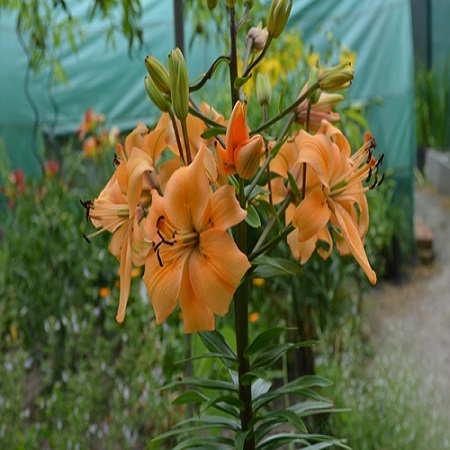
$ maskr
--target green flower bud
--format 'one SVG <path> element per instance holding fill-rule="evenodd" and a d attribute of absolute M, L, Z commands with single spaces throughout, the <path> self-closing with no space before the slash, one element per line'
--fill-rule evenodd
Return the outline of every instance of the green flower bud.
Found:
<path fill-rule="evenodd" d="M 166 98 L 168 94 L 162 94 L 153 81 L 150 76 L 146 76 L 144 80 L 146 90 L 149 97 L 154 104 L 159 109 L 164 112 L 169 112 L 171 104 Z"/>
<path fill-rule="evenodd" d="M 318 81 L 321 89 L 325 91 L 335 91 L 343 89 L 349 87 L 354 77 L 354 73 L 351 67 L 351 62 L 346 62 L 330 68 L 325 69 L 319 73 Z"/>
<path fill-rule="evenodd" d="M 217 0 L 207 0 L 207 5 L 209 10 L 212 11 L 217 5 Z"/>
<path fill-rule="evenodd" d="M 308 81 L 308 88 L 309 88 L 314 85 L 318 81 L 319 77 L 319 71 L 318 67 L 313 67 L 310 71 Z M 321 92 L 320 89 L 316 89 L 311 95 L 308 100 L 313 104 L 317 103 L 319 100 Z"/>
<path fill-rule="evenodd" d="M 272 90 L 271 86 L 270 79 L 267 72 L 263 73 L 265 74 L 258 73 L 256 80 L 256 93 L 258 101 L 261 105 L 269 105 L 271 100 L 271 96 Z"/>
<path fill-rule="evenodd" d="M 148 54 L 145 60 L 145 64 L 149 74 L 157 88 L 163 93 L 165 94 L 170 92 L 170 85 L 169 74 L 167 70 L 162 63 L 160 63 L 157 59 Z"/>
<path fill-rule="evenodd" d="M 272 0 L 268 15 L 267 24 L 267 28 L 269 35 L 273 38 L 277 38 L 282 32 L 287 22 L 292 6 L 292 0 Z"/>
<path fill-rule="evenodd" d="M 235 6 L 237 0 L 226 0 L 227 6 L 230 8 Z"/>
<path fill-rule="evenodd" d="M 173 108 L 176 116 L 181 120 L 183 120 L 187 117 L 189 109 L 189 80 L 186 62 L 180 49 L 178 48 L 169 53 L 169 70 L 171 93 Z"/>

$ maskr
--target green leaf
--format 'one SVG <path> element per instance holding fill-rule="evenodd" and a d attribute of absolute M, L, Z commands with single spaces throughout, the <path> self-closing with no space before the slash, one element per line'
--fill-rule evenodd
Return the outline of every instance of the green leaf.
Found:
<path fill-rule="evenodd" d="M 244 409 L 244 403 L 237 397 L 233 396 L 229 396 L 223 395 L 210 400 L 204 405 L 203 410 L 204 411 L 211 407 L 218 409 L 239 419 L 240 415 L 240 410 Z"/>
<path fill-rule="evenodd" d="M 226 341 L 222 334 L 215 330 L 214 331 L 202 332 L 198 333 L 201 340 L 207 349 L 215 354 L 222 355 L 221 358 L 226 367 L 233 368 L 237 362 L 237 358 L 236 354 Z"/>
<path fill-rule="evenodd" d="M 258 335 L 256 337 L 248 346 L 244 351 L 244 355 L 248 357 L 262 350 L 265 350 L 268 344 L 272 341 L 280 336 L 284 332 L 290 330 L 290 328 L 282 327 L 273 328 L 264 331 Z"/>
<path fill-rule="evenodd" d="M 286 423 L 290 423 L 295 429 L 303 433 L 309 433 L 302 419 L 293 411 L 289 409 L 286 409 L 281 411 L 272 411 L 265 415 L 260 418 L 261 425 L 258 425 L 258 429 L 262 425 L 271 424 L 272 425 L 281 425 Z M 271 427 L 272 430 L 275 427 Z"/>
<path fill-rule="evenodd" d="M 275 390 L 262 395 L 253 402 L 254 412 L 266 404 L 276 399 L 278 399 L 286 395 L 302 395 L 309 398 L 314 398 L 320 401 L 326 402 L 326 399 L 316 392 L 310 389 L 314 387 L 327 387 L 331 385 L 331 382 L 321 377 L 312 375 L 313 376 L 304 376 Z M 290 408 L 299 415 L 301 413 L 293 408 Z"/>
<path fill-rule="evenodd" d="M 302 444 L 302 450 L 319 450 L 332 447 L 333 445 L 337 445 L 340 441 L 335 440 L 328 442 L 322 442 L 310 445 L 308 441 L 309 435 L 297 435 L 285 433 L 281 433 L 276 435 L 270 436 L 260 443 L 258 447 L 259 450 L 277 450 L 283 445 L 291 443 L 297 443 Z"/>
<path fill-rule="evenodd" d="M 253 383 L 251 387 L 252 397 L 254 400 L 267 393 L 271 387 L 272 383 L 263 379 L 259 378 Z"/>
<path fill-rule="evenodd" d="M 233 361 L 235 364 L 235 357 L 230 356 L 226 356 L 220 353 L 206 353 L 201 355 L 195 356 L 185 359 L 174 362 L 174 365 L 183 365 L 187 362 L 197 360 L 212 358 L 227 359 L 225 360 Z"/>
<path fill-rule="evenodd" d="M 256 368 L 264 367 L 266 368 L 273 365 L 277 361 L 285 355 L 291 349 L 295 348 L 295 345 L 291 343 L 285 343 L 283 344 L 279 344 L 268 349 L 264 351 L 257 355 L 255 359 L 251 364 L 251 368 L 252 370 Z"/>
<path fill-rule="evenodd" d="M 234 441 L 228 438 L 217 436 L 207 437 L 198 437 L 183 439 L 183 441 L 171 450 L 178 450 L 191 449 L 195 448 L 197 450 L 203 449 L 205 450 L 217 448 L 219 449 L 228 448 L 234 448 Z"/>
<path fill-rule="evenodd" d="M 252 186 L 248 185 L 244 187 L 245 197 L 250 201 L 257 197 L 258 196 L 262 195 L 263 196 L 268 196 L 269 192 L 266 188 L 263 187 L 258 185 L 253 188 L 250 194 L 250 196 L 248 196 L 249 188 Z"/>
<path fill-rule="evenodd" d="M 291 260 L 282 258 L 275 258 L 263 255 L 256 257 L 252 262 L 257 266 L 253 273 L 256 276 L 266 278 L 280 276 L 287 276 L 285 275 L 293 276 L 297 275 L 303 271 L 302 266 L 296 261 Z"/>
<path fill-rule="evenodd" d="M 185 386 L 194 386 L 201 387 L 206 389 L 219 390 L 223 390 L 228 391 L 237 392 L 237 387 L 234 385 L 232 383 L 220 380 L 214 380 L 192 377 L 187 377 L 171 383 L 162 387 L 161 390 L 165 390 L 172 389 L 176 387 Z"/>
<path fill-rule="evenodd" d="M 292 190 L 296 196 L 299 201 L 301 201 L 303 198 L 302 194 L 300 193 L 299 189 L 295 180 L 290 172 L 288 172 L 288 178 L 289 184 Z"/>
<path fill-rule="evenodd" d="M 201 134 L 201 137 L 204 139 L 209 139 L 213 137 L 215 137 L 219 135 L 225 135 L 226 133 L 226 128 L 224 127 L 211 127 Z"/>
<path fill-rule="evenodd" d="M 174 399 L 171 403 L 171 404 L 176 405 L 180 404 L 203 403 L 209 400 L 209 397 L 206 396 L 197 391 L 193 390 L 190 390 L 183 393 Z"/>
<path fill-rule="evenodd" d="M 236 433 L 235 440 L 235 444 L 234 448 L 237 450 L 243 450 L 244 448 L 245 443 L 247 439 L 250 435 L 252 431 L 253 430 L 248 430 L 244 431 L 239 431 Z"/>
<path fill-rule="evenodd" d="M 253 204 L 249 203 L 247 209 L 247 215 L 245 219 L 246 223 L 253 228 L 259 228 L 261 225 L 261 221 L 257 211 Z"/>
<path fill-rule="evenodd" d="M 160 448 L 163 442 L 170 438 L 176 437 L 188 434 L 193 435 L 198 432 L 201 432 L 207 429 L 214 429 L 221 428 L 215 423 L 207 423 L 195 426 L 187 427 L 181 427 L 180 424 L 177 424 L 175 429 L 165 432 L 151 440 L 149 446 L 150 450 L 156 449 Z"/>

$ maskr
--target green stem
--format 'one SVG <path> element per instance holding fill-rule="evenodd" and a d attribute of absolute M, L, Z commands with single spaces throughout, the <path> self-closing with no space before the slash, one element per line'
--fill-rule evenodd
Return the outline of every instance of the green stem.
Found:
<path fill-rule="evenodd" d="M 244 354 L 249 342 L 248 304 L 250 291 L 249 279 L 248 276 L 244 276 L 243 280 L 236 292 L 234 300 L 235 321 L 236 331 L 236 342 L 238 365 L 239 387 L 238 386 L 239 398 L 245 407 L 240 411 L 241 429 L 244 432 L 251 430 L 250 424 L 253 418 L 251 388 L 251 384 L 243 384 L 241 381 L 243 376 L 250 371 L 250 365 L 249 358 Z M 229 9 L 230 17 L 230 36 L 231 42 L 230 65 L 230 84 L 232 108 L 239 99 L 239 92 L 235 89 L 234 84 L 237 77 L 237 56 L 236 35 L 237 33 L 234 7 Z M 237 225 L 237 235 L 236 240 L 239 248 L 245 255 L 247 252 L 247 226 L 245 220 Z M 239 188 L 238 199 L 241 207 L 246 208 L 246 201 L 244 189 L 245 185 L 243 179 L 239 179 Z M 253 432 L 244 443 L 244 450 L 255 450 L 255 442 Z"/>
<path fill-rule="evenodd" d="M 183 153 L 183 148 L 180 137 L 175 116 L 172 110 L 170 108 L 169 113 L 169 115 L 171 119 L 173 127 L 176 140 L 177 146 L 179 150 L 180 156 L 182 160 L 184 165 L 186 165 L 187 161 Z"/>
<path fill-rule="evenodd" d="M 244 432 L 250 429 L 250 424 L 253 418 L 251 387 L 249 383 L 243 384 L 241 381 L 244 375 L 250 371 L 250 364 L 248 356 L 244 355 L 249 343 L 249 334 L 248 305 L 250 290 L 249 277 L 246 275 L 236 292 L 234 300 L 234 305 L 236 332 L 236 342 L 238 365 L 239 387 L 239 397 L 244 406 L 240 413 L 241 424 L 241 428 Z M 244 220 L 237 227 L 237 244 L 239 248 L 243 253 L 247 253 L 247 226 Z M 244 180 L 239 178 L 239 199 L 241 206 L 245 206 Z M 255 445 L 254 436 L 251 434 L 244 444 L 244 450 L 255 450 Z"/>
<path fill-rule="evenodd" d="M 265 122 L 260 126 L 256 129 L 252 130 L 250 134 L 253 135 L 265 130 L 266 129 L 277 122 L 282 118 L 291 112 L 295 110 L 295 108 L 307 98 L 316 90 L 319 88 L 319 82 L 315 82 L 311 87 L 306 90 L 304 94 L 300 96 L 292 103 L 282 111 L 275 116 L 271 119 Z"/>

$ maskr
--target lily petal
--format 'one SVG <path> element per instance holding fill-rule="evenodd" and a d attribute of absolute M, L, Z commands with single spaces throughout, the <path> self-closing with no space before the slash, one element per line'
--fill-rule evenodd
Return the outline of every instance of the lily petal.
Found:
<path fill-rule="evenodd" d="M 171 222 L 177 229 L 184 230 L 192 230 L 193 226 L 198 230 L 201 228 L 203 216 L 207 206 L 210 195 L 210 188 L 208 178 L 205 171 L 203 153 L 200 149 L 191 165 L 186 167 L 182 167 L 173 173 L 167 184 L 165 192 L 165 206 L 167 214 Z"/>
<path fill-rule="evenodd" d="M 184 274 L 182 281 L 179 297 L 180 308 L 181 308 L 183 319 L 183 331 L 186 333 L 190 333 L 202 331 L 209 331 L 214 330 L 215 324 L 215 320 L 213 311 L 202 300 L 198 298 L 194 290 L 189 277 L 189 270 L 186 265 Z"/>
<path fill-rule="evenodd" d="M 234 159 L 237 173 L 244 179 L 250 179 L 255 175 L 260 165 L 260 161 L 265 152 L 264 149 L 264 142 L 262 136 L 256 135 L 240 144 L 235 150 L 234 155 Z"/>
<path fill-rule="evenodd" d="M 334 203 L 334 213 L 344 238 L 351 252 L 359 264 L 366 274 L 369 280 L 373 284 L 375 284 L 377 280 L 376 274 L 371 267 L 369 262 L 358 230 L 355 225 L 354 218 L 338 203 Z"/>
<path fill-rule="evenodd" d="M 147 288 L 152 305 L 155 313 L 156 321 L 159 324 L 165 321 L 175 308 L 177 304 L 177 299 L 179 295 L 184 267 L 186 260 L 189 255 L 189 251 L 180 252 L 180 250 L 163 244 L 160 248 L 158 255 L 156 254 L 149 255 L 146 262 L 143 280 Z M 162 262 L 162 267 L 159 262 Z"/>
<path fill-rule="evenodd" d="M 223 315 L 227 313 L 233 295 L 243 276 L 250 266 L 246 256 L 239 250 L 234 241 L 229 234 L 224 231 L 211 229 L 201 234 L 200 239 L 199 246 L 192 251 L 189 262 L 189 278 L 197 298 L 216 314 Z"/>
<path fill-rule="evenodd" d="M 322 229 L 327 223 L 330 217 L 331 213 L 329 209 L 324 195 L 321 189 L 314 189 L 308 192 L 305 198 L 300 203 L 296 210 L 292 219 L 292 223 L 298 230 L 298 240 L 301 242 L 307 241 Z"/>
<path fill-rule="evenodd" d="M 234 186 L 229 185 L 222 186 L 212 194 L 210 201 L 209 213 L 209 217 L 214 226 L 215 229 L 224 230 L 224 231 L 233 226 L 236 225 L 244 220 L 247 214 L 245 210 L 241 208 L 236 198 Z"/>

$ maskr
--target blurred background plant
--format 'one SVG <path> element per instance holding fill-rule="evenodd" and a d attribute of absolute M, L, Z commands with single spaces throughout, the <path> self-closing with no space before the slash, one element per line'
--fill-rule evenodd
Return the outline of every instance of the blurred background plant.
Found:
<path fill-rule="evenodd" d="M 415 73 L 415 95 L 416 131 L 417 143 L 418 147 L 426 148 L 431 147 L 440 150 L 449 149 L 450 137 L 450 84 L 449 80 L 448 69 L 443 70 L 441 74 L 436 68 L 428 69 L 419 64 L 416 68 Z"/>

